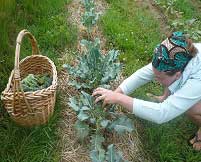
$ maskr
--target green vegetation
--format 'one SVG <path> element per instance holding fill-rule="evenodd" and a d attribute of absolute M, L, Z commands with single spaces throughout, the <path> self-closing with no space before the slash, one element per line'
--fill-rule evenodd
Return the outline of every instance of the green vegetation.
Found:
<path fill-rule="evenodd" d="M 94 42 L 83 40 L 81 42 L 82 45 L 86 47 L 86 51 L 84 53 L 81 57 L 78 57 L 79 62 L 77 66 L 73 67 L 68 64 L 64 64 L 63 66 L 69 73 L 73 78 L 74 76 L 74 80 L 70 81 L 69 85 L 73 86 L 77 89 L 88 89 L 92 90 L 98 87 L 98 86 L 105 87 L 109 87 L 110 80 L 111 81 L 115 79 L 116 79 L 121 69 L 121 65 L 118 61 L 118 51 L 113 50 L 109 51 L 107 55 L 105 57 L 100 51 L 100 41 L 97 37 Z"/>
<path fill-rule="evenodd" d="M 152 53 L 154 48 L 164 37 L 159 27 L 159 21 L 153 17 L 148 9 L 147 5 L 143 5 L 143 3 L 137 3 L 131 0 L 106 0 L 111 6 L 104 17 L 102 18 L 101 25 L 105 34 L 109 40 L 108 45 L 116 48 L 121 49 L 122 53 L 120 57 L 125 64 L 125 68 L 124 73 L 128 76 L 147 63 L 151 61 Z M 153 159 L 153 161 L 170 162 L 170 161 L 181 162 L 185 161 L 192 162 L 201 161 L 200 154 L 192 150 L 192 146 L 189 146 L 187 141 L 192 134 L 196 131 L 196 127 L 184 116 L 181 116 L 176 119 L 165 124 L 158 125 L 139 119 L 139 122 L 143 123 L 143 130 L 138 130 L 142 136 L 141 138 L 144 143 L 145 149 Z M 182 20 L 192 19 L 199 17 L 200 12 L 192 2 L 188 0 L 183 1 L 177 0 L 174 5 L 168 4 L 172 7 L 180 12 L 184 12 L 182 15 Z M 148 98 L 144 95 L 149 92 L 160 95 L 162 88 L 156 83 L 150 83 L 134 92 L 133 96 L 144 99 Z M 186 30 L 185 25 L 174 28 L 178 30 Z M 168 16 L 168 22 L 175 21 L 174 17 Z M 195 30 L 200 29 L 197 25 Z M 200 5 L 200 0 L 196 2 Z M 191 28 L 192 33 L 195 28 Z M 170 31 L 173 27 L 170 26 Z"/>
<path fill-rule="evenodd" d="M 154 47 L 159 42 L 160 38 L 160 31 L 157 22 L 153 20 L 149 13 L 145 9 L 137 8 L 135 3 L 131 1 L 127 0 L 123 1 L 119 0 L 110 0 L 111 5 L 111 9 L 107 13 L 102 19 L 102 27 L 109 41 L 109 46 L 113 46 L 113 45 L 117 48 L 122 51 L 121 58 L 124 62 L 126 66 L 125 69 L 126 75 L 130 74 L 136 70 L 144 64 L 148 63 L 150 61 Z"/>
<path fill-rule="evenodd" d="M 0 153 L 0 161 L 3 162 L 42 162 L 40 161 L 49 162 L 58 162 L 60 158 L 60 153 L 57 144 L 58 146 L 58 135 L 56 131 L 57 127 L 58 127 L 57 123 L 59 118 L 62 118 L 58 115 L 60 114 L 61 107 L 59 103 L 59 98 L 57 98 L 57 103 L 55 107 L 55 111 L 54 115 L 51 119 L 48 124 L 43 126 L 31 128 L 25 128 L 17 126 L 14 122 L 11 122 L 9 118 L 4 117 L 4 118 L 0 123 L 0 142 L 1 146 Z"/>
<path fill-rule="evenodd" d="M 36 75 L 32 74 L 29 74 L 28 76 L 24 78 L 21 82 L 22 88 L 24 92 L 31 91 L 35 91 L 40 90 L 46 88 L 50 86 L 52 82 L 52 78 L 47 74 L 41 75 L 43 74 L 39 75 L 41 74 Z"/>
<path fill-rule="evenodd" d="M 57 69 L 62 68 L 58 60 L 65 47 L 74 48 L 77 40 L 75 27 L 70 25 L 66 20 L 68 15 L 65 8 L 70 0 L 0 0 L 0 70 L 0 93 L 6 86 L 10 73 L 13 68 L 16 39 L 20 30 L 25 29 L 29 30 L 35 37 L 38 42 L 39 48 L 42 54 L 47 56 L 55 62 Z M 152 15 L 147 5 L 148 1 L 144 2 L 129 0 L 105 0 L 110 4 L 110 8 L 107 12 L 101 19 L 100 24 L 108 40 L 108 49 L 119 49 L 121 62 L 125 64 L 124 75 L 128 76 L 141 67 L 151 61 L 153 50 L 156 45 L 165 37 L 160 28 L 159 20 Z M 47 125 L 39 126 L 31 128 L 24 128 L 16 125 L 8 116 L 0 102 L 0 162 L 58 162 L 60 159 L 59 136 L 57 133 L 58 122 L 61 118 L 60 113 L 61 109 L 60 98 L 57 97 L 55 112 Z M 192 149 L 192 146 L 188 146 L 188 138 L 196 131 L 196 127 L 184 116 L 181 116 L 176 119 L 165 124 L 158 125 L 139 119 L 143 126 L 143 128 L 140 132 L 144 147 L 154 161 L 161 162 L 170 161 L 181 162 L 185 161 L 190 162 L 196 162 L 201 161 L 200 155 Z M 69 104 L 76 112 L 79 120 L 75 123 L 75 128 L 82 142 L 92 132 L 91 140 L 92 146 L 90 155 L 93 162 L 102 159 L 109 161 L 113 159 L 119 160 L 123 157 L 115 152 L 113 144 L 106 146 L 104 144 L 109 144 L 102 132 L 113 130 L 122 132 L 132 130 L 126 117 L 116 119 L 112 111 L 109 117 L 99 105 L 90 104 L 94 98 L 82 91 L 81 98 L 71 98 Z M 167 17 L 167 25 L 170 30 L 182 30 L 188 32 L 196 42 L 201 41 L 200 32 L 200 12 L 201 0 L 154 0 L 156 4 Z M 91 32 L 93 27 L 97 21 L 97 15 L 94 10 L 94 0 L 84 0 L 86 12 L 82 19 L 83 24 L 87 27 L 88 32 Z M 150 92 L 157 94 L 161 93 L 161 88 L 157 83 L 153 82 L 135 91 L 132 95 L 139 98 L 147 99 L 145 93 Z M 21 58 L 31 54 L 31 50 L 29 42 L 26 37 L 21 46 Z M 106 69 L 108 78 L 106 83 L 115 78 L 118 72 L 115 72 L 115 76 L 111 76 L 114 66 L 109 69 Z M 117 53 L 113 50 L 112 59 L 110 63 L 114 63 L 115 59 Z M 97 80 L 102 80 L 106 76 L 103 70 L 104 75 L 98 74 Z M 74 57 L 71 53 L 65 61 L 67 62 Z M 101 53 L 96 48 L 94 56 Z M 98 120 L 97 125 L 93 125 L 94 120 Z M 81 66 L 82 69 L 88 70 L 86 66 Z M 93 62 L 98 60 L 102 63 L 99 59 L 93 58 Z M 77 73 L 78 69 L 74 69 L 73 73 Z M 94 73 L 101 70 L 97 68 Z M 115 125 L 120 123 L 120 128 Z M 85 41 L 85 45 L 91 42 Z M 84 76 L 88 78 L 94 75 Z M 105 61 L 106 57 L 100 58 Z M 116 65 L 115 70 L 119 71 Z M 88 82 L 93 82 L 93 79 Z M 98 81 L 97 85 L 101 84 Z M 88 62 L 86 58 L 85 63 Z"/>
<path fill-rule="evenodd" d="M 116 113 L 115 106 L 110 104 L 108 108 L 102 107 L 103 102 L 95 103 L 95 98 L 91 96 L 93 90 L 98 87 L 110 87 L 110 82 L 116 79 L 121 70 L 121 65 L 118 61 L 118 51 L 114 50 L 110 50 L 106 56 L 101 53 L 100 46 L 100 42 L 99 38 L 93 38 L 93 41 L 87 40 L 81 40 L 81 45 L 85 47 L 85 50 L 83 51 L 83 55 L 78 57 L 78 64 L 74 67 L 64 63 L 63 67 L 66 68 L 70 75 L 74 80 L 69 82 L 70 85 L 80 90 L 87 89 L 89 93 L 82 91 L 80 95 L 71 97 L 68 104 L 77 114 L 77 120 L 74 127 L 77 133 L 77 136 L 81 143 L 85 142 L 90 139 L 90 157 L 93 162 L 119 162 L 117 161 L 127 162 L 123 158 L 122 154 L 116 151 L 114 145 L 107 140 L 108 134 L 114 131 L 121 135 L 126 132 L 133 132 L 133 125 L 132 120 L 125 115 L 119 115 L 119 113 Z M 88 34 L 89 36 L 93 26 L 97 22 L 93 20 L 93 16 L 96 15 L 94 8 L 94 2 L 86 0 L 84 2 L 85 9 L 84 18 L 89 23 L 83 23 L 87 29 Z M 86 14 L 88 14 L 91 18 L 87 19 Z M 89 13 L 88 11 L 93 11 L 93 13 Z M 87 20 L 92 19 L 89 21 Z"/>
<path fill-rule="evenodd" d="M 59 54 L 67 47 L 74 47 L 76 42 L 76 29 L 66 21 L 67 16 L 66 6 L 69 2 L 69 0 L 42 0 L 44 1 L 36 0 L 0 0 L 0 58 L 1 56 L 0 65 L 0 92 L 4 90 L 8 81 L 9 76 L 14 65 L 14 60 L 16 40 L 18 34 L 22 29 L 26 29 L 34 35 L 38 43 L 41 54 L 46 55 L 55 62 L 57 69 L 60 67 L 58 59 L 61 55 Z M 12 122 L 0 102 L 0 147 L 1 145 L 0 154 L 0 162 L 40 162 L 42 161 L 47 162 L 58 162 L 60 158 L 60 150 L 58 146 L 59 135 L 57 133 L 58 122 L 61 118 L 60 113 L 60 100 L 58 97 L 55 107 L 55 112 L 50 121 L 47 125 L 30 128 L 23 128 Z M 31 46 L 26 37 L 21 46 L 20 58 L 24 58 L 26 56 L 31 55 Z"/>
<path fill-rule="evenodd" d="M 92 0 L 84 0 L 84 3 L 85 11 L 82 17 L 82 21 L 81 19 L 83 25 L 87 27 L 88 33 L 90 34 L 92 30 L 92 28 L 96 23 L 98 19 L 98 14 L 96 12 L 94 7 L 95 7 L 94 1 Z"/>
<path fill-rule="evenodd" d="M 198 42 L 201 40 L 201 16 L 199 12 L 199 4 L 201 7 L 201 4 L 198 0 L 197 3 L 193 3 L 192 1 L 186 0 L 182 1 L 178 0 L 155 0 L 155 2 L 161 10 L 168 20 L 168 24 L 170 29 L 178 30 L 182 30 L 190 35 L 191 38 Z"/>
<path fill-rule="evenodd" d="M 50 0 L 52 1 L 46 0 L 42 1 L 36 0 L 28 0 L 30 1 L 22 0 L 17 1 L 13 0 L 0 0 L 0 29 L 1 34 L 0 41 L 1 61 L 0 68 L 1 69 L 0 76 L 1 77 L 0 84 L 0 92 L 4 89 L 11 71 L 13 69 L 14 63 L 15 48 L 17 35 L 21 29 L 27 29 L 34 35 L 38 42 L 41 54 L 46 55 L 52 59 L 57 65 L 58 61 L 59 53 L 63 50 L 65 46 L 73 46 L 76 39 L 76 30 L 72 27 L 66 22 L 66 16 L 67 14 L 64 7 L 68 0 Z M 25 39 L 21 46 L 22 51 L 21 52 L 22 58 L 26 56 L 31 54 L 31 50 L 29 42 Z"/>
<path fill-rule="evenodd" d="M 77 119 L 78 119 L 75 124 L 75 128 L 79 139 L 82 142 L 90 137 L 90 156 L 93 162 L 104 162 L 106 158 L 107 159 L 117 159 L 115 160 L 124 162 L 122 155 L 115 151 L 114 146 L 115 145 L 109 143 L 111 142 L 107 140 L 107 135 L 114 131 L 121 135 L 127 132 L 132 132 L 134 128 L 133 127 L 133 123 L 131 119 L 130 119 L 125 115 L 120 115 L 115 111 L 115 107 L 114 105 L 110 105 L 110 106 L 106 108 L 102 108 L 102 107 L 101 103 L 95 104 L 94 103 L 94 97 L 93 97 L 89 94 L 82 91 L 80 96 L 78 97 L 73 97 L 69 99 L 70 102 L 68 103 L 71 108 L 75 111 L 77 115 Z M 110 149 L 112 149 L 112 153 L 111 151 Z M 111 160 L 111 162 L 115 161 Z"/>

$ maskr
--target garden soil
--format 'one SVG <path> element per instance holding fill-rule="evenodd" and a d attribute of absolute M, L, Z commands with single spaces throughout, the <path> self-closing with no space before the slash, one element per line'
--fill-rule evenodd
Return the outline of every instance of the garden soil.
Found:
<path fill-rule="evenodd" d="M 77 119 L 76 115 L 72 109 L 68 105 L 68 99 L 72 96 L 79 93 L 76 90 L 68 86 L 68 82 L 69 76 L 65 71 L 61 70 L 59 73 L 59 89 L 61 93 L 60 97 L 62 102 L 62 118 L 58 132 L 61 139 L 59 146 L 61 149 L 61 157 L 60 162 L 91 162 L 89 155 L 90 151 L 88 144 L 89 140 L 85 143 L 79 143 L 74 130 L 73 125 Z M 110 134 L 107 140 L 108 141 L 115 144 L 116 149 L 122 152 L 125 159 L 134 162 L 149 162 L 148 156 L 146 154 L 143 149 L 139 134 L 136 129 L 133 133 L 129 133 L 122 136 L 118 136 L 117 134 Z M 79 44 L 80 40 L 87 37 L 86 32 L 87 34 L 85 27 L 81 23 L 81 17 L 84 12 L 84 8 L 82 4 L 81 0 L 73 0 L 67 7 L 68 12 L 70 15 L 67 21 L 71 22 L 73 25 L 77 26 L 78 30 L 78 35 L 77 50 L 81 53 L 83 49 Z M 166 23 L 165 18 L 157 9 L 153 2 L 147 0 L 145 1 L 135 1 L 140 5 L 147 5 L 147 8 L 157 16 L 161 25 L 161 29 L 164 29 Z M 103 54 L 107 53 L 109 49 L 106 48 L 106 43 L 107 41 L 102 33 L 102 32 L 98 26 L 95 26 L 91 36 L 91 39 L 98 37 L 101 41 L 101 51 Z M 96 6 L 95 10 L 102 15 L 109 6 L 104 0 L 96 0 L 95 2 Z M 114 85 L 116 86 L 125 78 L 121 75 L 120 80 L 116 81 Z M 135 127 L 139 128 L 138 122 L 134 122 Z M 69 55 L 70 53 L 67 48 L 65 55 Z"/>

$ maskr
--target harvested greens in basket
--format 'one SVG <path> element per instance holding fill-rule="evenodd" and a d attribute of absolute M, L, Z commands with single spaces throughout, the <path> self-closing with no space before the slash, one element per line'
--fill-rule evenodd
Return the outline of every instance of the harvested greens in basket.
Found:
<path fill-rule="evenodd" d="M 24 78 L 21 82 L 22 87 L 24 92 L 33 91 L 35 91 L 43 89 L 49 87 L 52 83 L 52 76 L 51 78 L 49 74 L 39 74 L 35 75 L 33 74 L 29 74 L 28 76 Z"/>

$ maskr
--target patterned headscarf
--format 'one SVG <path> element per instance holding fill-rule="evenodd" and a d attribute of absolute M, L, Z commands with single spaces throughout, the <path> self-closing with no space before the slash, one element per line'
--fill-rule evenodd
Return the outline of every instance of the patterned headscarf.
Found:
<path fill-rule="evenodd" d="M 154 51 L 152 62 L 153 67 L 157 69 L 159 71 L 167 72 L 168 71 L 183 70 L 192 57 L 191 55 L 190 57 L 189 51 L 186 49 L 187 45 L 186 39 L 183 33 L 181 32 L 174 32 L 171 36 L 165 39 L 162 43 L 157 45 Z"/>

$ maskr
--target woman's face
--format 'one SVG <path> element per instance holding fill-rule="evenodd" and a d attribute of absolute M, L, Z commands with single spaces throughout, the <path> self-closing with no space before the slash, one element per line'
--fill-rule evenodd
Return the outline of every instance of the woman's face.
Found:
<path fill-rule="evenodd" d="M 174 75 L 170 76 L 165 73 L 167 72 L 161 72 L 157 70 L 157 69 L 152 66 L 153 71 L 155 76 L 155 80 L 156 80 L 161 84 L 164 86 L 168 87 L 169 86 L 175 81 L 180 78 L 181 74 L 181 72 L 176 72 Z"/>

